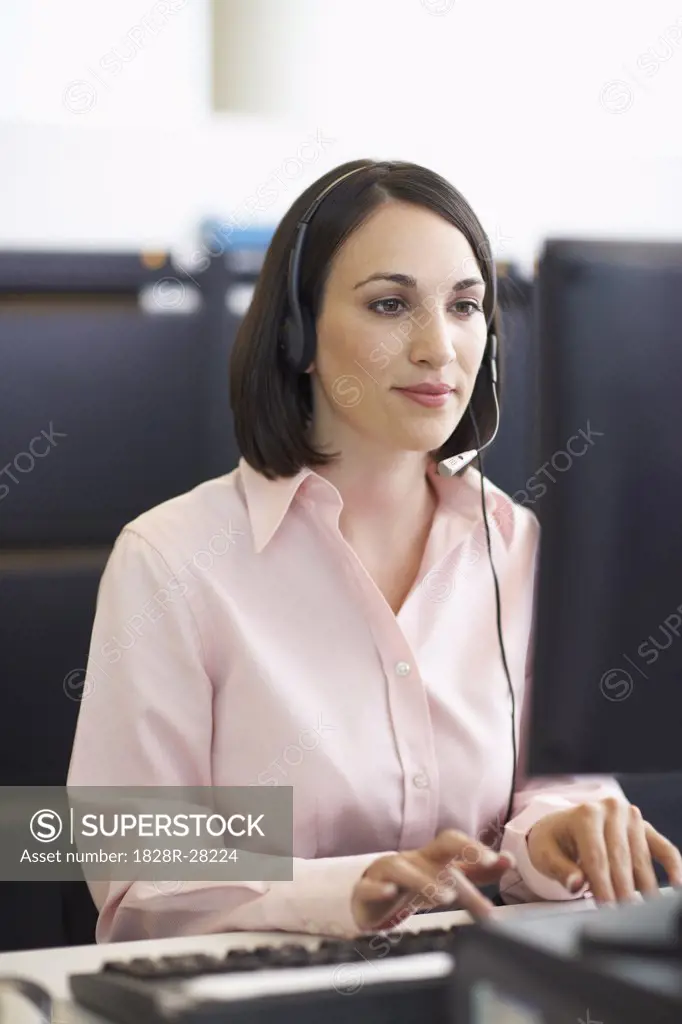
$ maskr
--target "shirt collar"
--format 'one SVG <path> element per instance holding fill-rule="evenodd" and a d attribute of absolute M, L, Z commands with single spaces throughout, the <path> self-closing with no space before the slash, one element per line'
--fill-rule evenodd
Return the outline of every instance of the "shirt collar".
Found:
<path fill-rule="evenodd" d="M 309 467 L 304 467 L 295 476 L 270 479 L 251 467 L 242 456 L 239 461 L 239 471 L 251 525 L 255 552 L 259 553 L 265 548 L 279 527 L 292 503 L 299 493 L 311 504 L 322 503 L 335 505 L 340 511 L 343 504 L 341 495 L 333 484 Z M 435 463 L 430 461 L 427 471 L 439 499 L 439 509 L 467 518 L 474 525 L 482 521 L 480 482 L 480 473 L 471 465 L 460 475 L 451 478 L 439 476 Z M 496 528 L 508 548 L 513 532 L 513 512 L 514 504 L 506 494 L 486 479 L 485 483 L 486 509 L 491 529 Z"/>
<path fill-rule="evenodd" d="M 481 474 L 475 467 L 471 466 L 457 476 L 451 478 L 440 476 L 437 471 L 437 465 L 430 460 L 427 471 L 439 498 L 440 506 L 455 515 L 463 516 L 474 526 L 482 522 Z M 515 504 L 509 496 L 486 477 L 484 487 L 486 512 L 491 532 L 496 528 L 506 547 L 510 545 L 514 530 L 514 512 Z"/>

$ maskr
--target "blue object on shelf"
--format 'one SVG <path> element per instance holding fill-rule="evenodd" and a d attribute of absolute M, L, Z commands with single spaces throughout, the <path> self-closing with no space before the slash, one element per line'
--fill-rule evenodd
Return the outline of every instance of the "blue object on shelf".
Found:
<path fill-rule="evenodd" d="M 215 218 L 208 218 L 201 223 L 201 232 L 204 242 L 215 240 L 223 244 L 225 248 L 267 248 L 275 231 L 275 225 L 255 225 L 244 228 L 240 228 Z"/>
<path fill-rule="evenodd" d="M 267 248 L 275 231 L 275 225 L 254 225 L 242 228 L 216 218 L 208 218 L 201 222 L 201 238 L 208 251 L 216 256 L 223 255 L 227 267 L 236 273 L 252 275 L 260 270 Z"/>

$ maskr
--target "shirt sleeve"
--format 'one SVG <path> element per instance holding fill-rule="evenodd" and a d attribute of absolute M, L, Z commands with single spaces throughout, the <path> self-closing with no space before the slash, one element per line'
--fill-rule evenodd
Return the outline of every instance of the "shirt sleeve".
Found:
<path fill-rule="evenodd" d="M 86 674 L 68 776 L 68 786 L 211 786 L 213 688 L 201 628 L 201 603 L 192 577 L 174 573 L 156 548 L 128 526 L 118 536 L 100 582 Z M 95 939 L 100 942 L 242 930 L 276 930 L 343 935 L 359 934 L 351 910 L 351 891 L 370 863 L 383 853 L 315 859 L 293 858 L 293 881 L 155 883 L 141 881 L 87 881 L 99 913 Z"/>
<path fill-rule="evenodd" d="M 574 894 L 556 880 L 539 871 L 530 861 L 526 838 L 534 825 L 546 815 L 584 803 L 598 801 L 610 796 L 628 802 L 617 780 L 607 776 L 565 776 L 528 779 L 526 771 L 531 696 L 535 622 L 534 618 L 528 648 L 524 696 L 521 721 L 517 779 L 517 785 L 513 800 L 512 816 L 504 829 L 501 848 L 514 855 L 518 869 L 507 871 L 500 881 L 500 891 L 503 900 L 508 903 L 570 900 L 582 898 L 591 894 L 586 884 Z"/>

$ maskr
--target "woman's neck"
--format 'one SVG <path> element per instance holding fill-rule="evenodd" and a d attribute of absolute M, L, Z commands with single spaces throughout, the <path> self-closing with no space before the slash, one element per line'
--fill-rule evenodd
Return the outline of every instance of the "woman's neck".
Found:
<path fill-rule="evenodd" d="M 349 465 L 341 460 L 328 466 L 318 468 L 318 472 L 332 483 L 340 493 L 343 503 L 340 519 L 340 528 L 345 537 L 375 538 L 378 544 L 393 545 L 398 542 L 401 546 L 430 526 L 438 501 L 437 495 L 427 473 L 427 464 L 423 456 L 408 459 L 402 456 L 393 462 L 387 462 L 381 467 Z"/>

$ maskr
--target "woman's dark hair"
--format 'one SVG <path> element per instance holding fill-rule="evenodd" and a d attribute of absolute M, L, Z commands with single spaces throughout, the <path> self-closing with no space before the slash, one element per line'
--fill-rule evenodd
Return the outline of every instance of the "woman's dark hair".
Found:
<path fill-rule="evenodd" d="M 289 257 L 295 241 L 298 222 L 325 187 L 349 171 L 363 167 L 330 191 L 314 214 L 307 229 L 300 266 L 299 301 L 317 319 L 332 258 L 354 230 L 359 227 L 378 206 L 391 199 L 412 203 L 434 211 L 460 230 L 470 244 L 485 282 L 484 313 L 489 319 L 493 300 L 491 272 L 493 258 L 486 234 L 467 201 L 449 182 L 434 172 L 413 163 L 357 160 L 338 166 L 307 188 L 286 213 L 269 245 L 249 308 L 239 327 L 230 359 L 230 398 L 238 448 L 247 463 L 270 479 L 293 476 L 306 466 L 324 465 L 339 458 L 339 453 L 323 453 L 312 447 L 306 432 L 312 416 L 312 387 L 309 373 L 295 373 L 286 362 L 278 344 L 288 308 L 287 287 Z M 484 441 L 494 430 L 495 412 L 489 369 L 485 359 L 470 400 L 469 409 L 447 441 L 430 455 L 436 462 L 477 446 L 472 416 Z M 492 329 L 498 333 L 499 324 L 497 314 Z M 498 396 L 502 375 L 498 366 Z"/>

